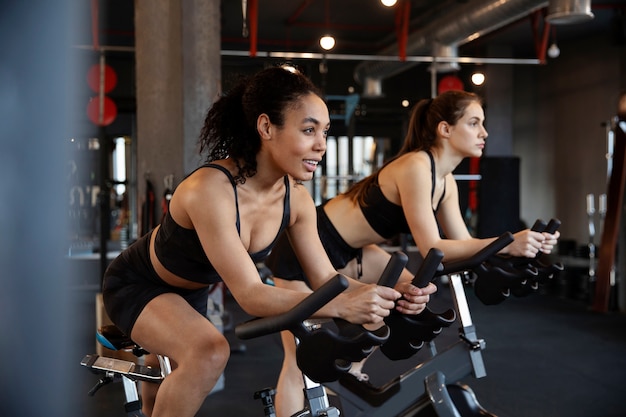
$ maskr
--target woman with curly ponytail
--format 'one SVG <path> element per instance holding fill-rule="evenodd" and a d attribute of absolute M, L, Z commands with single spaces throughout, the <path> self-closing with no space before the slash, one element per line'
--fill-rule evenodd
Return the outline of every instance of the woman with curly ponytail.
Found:
<path fill-rule="evenodd" d="M 298 182 L 310 180 L 325 151 L 330 119 L 326 104 L 311 81 L 299 71 L 284 67 L 270 67 L 240 83 L 209 109 L 200 136 L 200 151 L 207 154 L 205 163 L 186 177 L 173 193 L 168 210 L 160 224 L 132 245 L 113 261 L 105 273 L 103 295 L 106 310 L 113 323 L 150 353 L 168 356 L 176 366 L 159 386 L 149 383 L 142 383 L 143 412 L 149 417 L 193 417 L 196 413 L 224 370 L 230 351 L 227 340 L 206 317 L 207 299 L 210 287 L 222 280 L 243 309 L 252 316 L 268 316 L 286 312 L 305 298 L 309 291 L 296 291 L 267 285 L 260 280 L 256 265 L 265 259 L 284 230 L 289 236 L 314 289 L 337 274 L 328 258 L 316 232 L 315 206 L 309 192 Z M 317 313 L 323 317 L 341 317 L 355 323 L 380 323 L 400 296 L 396 290 L 352 281 L 349 288 Z M 150 354 L 145 363 L 152 366 L 157 360 Z"/>

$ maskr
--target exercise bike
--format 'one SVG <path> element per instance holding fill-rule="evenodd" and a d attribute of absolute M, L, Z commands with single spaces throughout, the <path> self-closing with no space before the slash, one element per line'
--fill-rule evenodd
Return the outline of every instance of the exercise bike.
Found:
<path fill-rule="evenodd" d="M 417 271 L 413 284 L 422 288 L 435 277 L 447 275 L 454 308 L 440 313 L 433 313 L 428 306 L 423 312 L 416 316 L 403 315 L 394 310 L 385 321 L 391 331 L 391 337 L 379 348 L 387 358 L 395 361 L 410 358 L 427 344 L 429 356 L 418 364 L 385 383 L 376 385 L 351 374 L 342 375 L 337 381 L 325 384 L 328 390 L 339 398 L 341 408 L 348 417 L 427 417 L 495 416 L 482 407 L 470 387 L 457 382 L 471 375 L 476 378 L 487 376 L 481 353 L 486 345 L 484 340 L 478 338 L 471 317 L 464 287 L 467 283 L 473 286 L 480 301 L 488 305 L 497 304 L 507 299 L 512 294 L 519 297 L 528 295 L 563 270 L 563 264 L 546 262 L 540 254 L 534 258 L 504 257 L 496 254 L 514 240 L 512 234 L 506 233 L 468 259 L 447 263 L 441 268 L 439 263 L 444 255 L 436 249 L 430 250 Z M 438 352 L 433 339 L 458 319 L 460 326 L 457 341 Z M 555 233 L 561 222 L 553 218 L 548 224 L 538 219 L 533 226 L 533 231 Z"/>
<path fill-rule="evenodd" d="M 339 398 L 344 415 L 351 417 L 402 417 L 425 416 L 451 417 L 470 416 L 494 416 L 480 405 L 469 386 L 453 383 L 471 375 L 478 379 L 487 376 L 481 352 L 485 347 L 485 341 L 477 337 L 476 329 L 472 321 L 463 285 L 470 280 L 469 271 L 479 266 L 513 241 L 512 233 L 506 233 L 468 259 L 447 263 L 441 268 L 436 267 L 444 255 L 435 249 L 429 251 L 416 275 L 414 284 L 424 287 L 429 280 L 442 275 L 447 275 L 455 310 L 438 314 L 427 309 L 426 318 L 419 319 L 414 333 L 406 336 L 406 329 L 399 329 L 390 321 L 391 335 L 398 334 L 400 339 L 390 347 L 383 344 L 380 351 L 393 360 L 408 358 L 428 343 L 430 350 L 430 357 L 382 385 L 376 385 L 366 380 L 360 380 L 350 373 L 343 375 L 337 381 L 325 384 L 326 388 Z M 438 352 L 433 339 L 438 336 L 442 327 L 446 327 L 457 320 L 461 323 L 457 341 Z M 398 321 L 415 320 L 407 315 Z"/>
<path fill-rule="evenodd" d="M 372 331 L 340 319 L 328 320 L 305 320 L 317 309 L 296 311 L 291 312 L 279 316 L 257 319 L 238 325 L 235 329 L 235 333 L 239 338 L 248 339 L 286 330 L 294 334 L 297 345 L 297 362 L 303 374 L 306 407 L 291 417 L 337 417 L 341 414 L 339 410 L 330 404 L 326 391 L 322 383 L 335 380 L 349 371 L 352 364 L 365 358 L 377 347 L 384 343 L 389 338 L 390 330 L 386 325 Z M 408 261 L 407 255 L 402 252 L 394 252 L 378 282 L 382 286 L 393 287 L 397 281 Z M 255 393 L 255 398 L 262 399 L 265 417 L 276 417 L 273 401 L 274 388 L 266 388 Z M 323 287 L 314 292 L 313 296 L 321 291 Z M 327 326 L 330 321 L 334 326 Z"/>
<path fill-rule="evenodd" d="M 328 337 L 329 333 L 313 321 L 306 322 L 314 313 L 348 287 L 348 280 L 339 274 L 315 291 L 296 306 L 284 314 L 251 320 L 236 327 L 235 332 L 240 339 L 248 339 L 282 331 L 289 330 L 300 336 L 303 349 L 313 341 L 324 339 L 332 341 L 342 348 L 333 353 L 340 355 L 331 367 L 323 369 L 313 365 L 310 373 L 313 379 L 306 377 L 307 385 L 306 395 L 309 405 L 297 416 L 339 416 L 339 411 L 330 405 L 323 386 L 313 380 L 320 377 L 320 370 L 324 375 L 321 379 L 328 379 L 328 373 L 337 374 L 348 370 L 352 361 L 361 360 L 389 337 L 389 330 L 385 325 L 375 331 L 368 331 L 361 326 L 337 320 L 341 330 L 340 334 Z M 97 384 L 88 392 L 91 397 L 101 388 L 113 382 L 123 382 L 125 401 L 124 406 L 127 417 L 146 417 L 141 411 L 141 401 L 138 388 L 138 382 L 161 383 L 172 371 L 170 361 L 166 356 L 157 355 L 160 364 L 158 368 L 143 365 L 136 362 L 102 356 L 95 354 L 88 354 L 80 361 L 81 365 L 102 376 Z M 108 349 L 130 351 L 138 358 L 148 353 L 112 324 L 99 328 L 96 335 L 97 341 Z M 407 256 L 401 252 L 393 254 L 379 281 L 379 285 L 394 286 L 408 260 Z M 273 406 L 273 392 L 270 388 L 256 392 L 255 396 L 263 401 L 265 416 L 275 417 Z"/>

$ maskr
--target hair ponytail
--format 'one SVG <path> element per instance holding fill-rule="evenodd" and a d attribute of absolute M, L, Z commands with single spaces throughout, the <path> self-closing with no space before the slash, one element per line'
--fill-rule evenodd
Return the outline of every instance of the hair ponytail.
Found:
<path fill-rule="evenodd" d="M 242 184 L 246 179 L 256 174 L 256 157 L 261 147 L 261 141 L 256 125 L 258 117 L 262 114 L 266 114 L 274 125 L 282 126 L 284 122 L 284 112 L 289 106 L 294 105 L 305 95 L 312 94 L 321 95 L 312 82 L 299 71 L 283 66 L 265 68 L 253 76 L 241 80 L 229 93 L 218 99 L 208 111 L 200 136 L 200 153 L 207 152 L 206 163 L 231 157 L 238 168 L 238 172 L 234 179 Z"/>
<path fill-rule="evenodd" d="M 388 160 L 376 172 L 354 184 L 344 194 L 361 205 L 365 205 L 366 190 L 374 184 L 380 171 L 387 165 L 401 156 L 410 152 L 427 151 L 437 145 L 437 131 L 439 123 L 444 121 L 451 125 L 455 125 L 465 112 L 470 103 L 476 102 L 482 105 L 480 97 L 473 93 L 457 90 L 449 90 L 432 99 L 421 99 L 412 109 L 407 133 L 401 148 L 395 156 Z"/>

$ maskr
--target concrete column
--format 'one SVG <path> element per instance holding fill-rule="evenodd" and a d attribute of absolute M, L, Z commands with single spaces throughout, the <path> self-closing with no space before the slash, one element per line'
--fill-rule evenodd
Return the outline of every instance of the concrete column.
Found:
<path fill-rule="evenodd" d="M 220 26 L 220 0 L 184 0 L 182 4 L 182 12 L 183 30 L 182 34 L 183 48 L 183 132 L 184 136 L 183 151 L 183 170 L 187 174 L 197 167 L 201 161 L 198 152 L 198 137 L 208 109 L 220 94 L 221 90 L 221 49 Z"/>
<path fill-rule="evenodd" d="M 180 2 L 172 2 L 168 0 L 137 0 L 135 4 L 137 107 L 137 165 L 138 213 L 145 200 L 146 180 L 150 179 L 155 189 L 156 205 L 155 218 L 158 223 L 162 213 L 159 202 L 163 198 L 164 186 L 163 179 L 169 174 L 174 174 L 174 187 L 187 174 L 198 165 L 197 140 L 206 111 L 218 94 L 221 78 L 219 0 L 184 0 Z"/>

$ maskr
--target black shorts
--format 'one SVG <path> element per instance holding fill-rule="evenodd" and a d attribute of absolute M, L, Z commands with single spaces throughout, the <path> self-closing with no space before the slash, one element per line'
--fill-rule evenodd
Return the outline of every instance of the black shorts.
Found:
<path fill-rule="evenodd" d="M 103 300 L 106 311 L 112 322 L 129 337 L 137 318 L 149 301 L 164 293 L 176 293 L 182 297 L 197 311 L 206 317 L 208 298 L 210 287 L 192 290 L 177 288 L 169 285 L 159 278 L 149 259 L 149 252 L 150 232 L 133 244 L 115 259 L 109 266 L 104 274 L 103 293 Z"/>
<path fill-rule="evenodd" d="M 356 258 L 360 259 L 362 255 L 362 249 L 349 246 L 339 234 L 333 224 L 331 223 L 322 206 L 317 206 L 317 224 L 319 237 L 332 264 L 335 269 L 340 269 L 344 267 L 352 260 Z M 265 262 L 266 266 L 270 269 L 275 277 L 287 280 L 297 280 L 309 283 L 290 243 L 287 234 L 283 233 L 280 237 L 276 245 Z"/>

